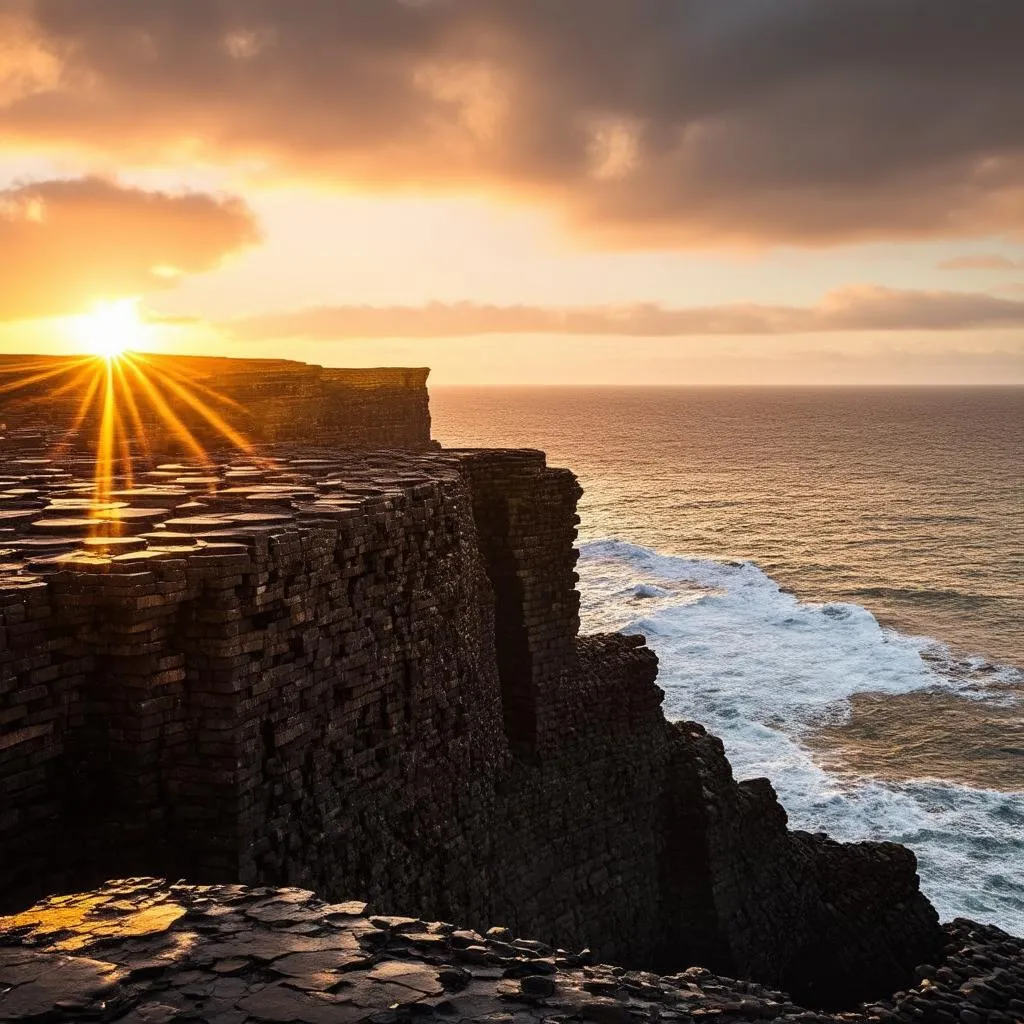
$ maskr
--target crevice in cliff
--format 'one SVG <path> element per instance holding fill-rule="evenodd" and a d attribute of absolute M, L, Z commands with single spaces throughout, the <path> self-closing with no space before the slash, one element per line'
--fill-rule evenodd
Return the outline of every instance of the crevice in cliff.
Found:
<path fill-rule="evenodd" d="M 524 614 L 524 592 L 510 540 L 508 500 L 500 496 L 490 495 L 478 498 L 474 509 L 481 552 L 494 595 L 495 646 L 505 732 L 513 755 L 530 756 L 535 750 L 537 734 L 536 696 L 533 691 L 533 666 Z"/>

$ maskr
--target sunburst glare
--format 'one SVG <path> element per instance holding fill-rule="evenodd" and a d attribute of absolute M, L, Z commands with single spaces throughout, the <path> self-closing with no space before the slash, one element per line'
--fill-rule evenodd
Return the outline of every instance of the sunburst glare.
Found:
<path fill-rule="evenodd" d="M 89 354 L 52 361 L 27 359 L 0 376 L 0 395 L 26 406 L 45 406 L 60 396 L 75 403 L 75 411 L 55 440 L 58 452 L 84 443 L 94 451 L 94 501 L 106 502 L 113 490 L 131 486 L 137 456 L 150 457 L 150 430 L 158 436 L 169 436 L 198 464 L 213 464 L 205 445 L 228 446 L 260 460 L 238 423 L 245 420 L 243 407 L 202 382 L 202 374 L 175 367 L 158 357 L 127 350 L 147 330 L 132 301 L 107 304 L 81 320 L 89 323 L 81 338 L 89 346 Z"/>
<path fill-rule="evenodd" d="M 74 336 L 85 352 L 111 360 L 121 356 L 124 352 L 141 348 L 146 339 L 147 327 L 139 312 L 137 299 L 130 298 L 114 301 L 104 301 L 97 303 L 89 313 L 74 318 L 72 329 Z"/>

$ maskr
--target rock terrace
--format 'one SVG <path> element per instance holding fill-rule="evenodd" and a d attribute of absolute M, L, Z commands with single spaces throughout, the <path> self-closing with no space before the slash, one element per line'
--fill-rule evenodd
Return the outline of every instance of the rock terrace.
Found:
<path fill-rule="evenodd" d="M 936 964 L 919 966 L 914 987 L 836 1015 L 800 1007 L 778 990 L 713 974 L 698 966 L 667 977 L 596 963 L 588 950 L 569 952 L 537 941 L 514 938 L 507 929 L 497 925 L 484 932 L 411 917 L 381 916 L 361 901 L 326 904 L 307 891 L 291 888 L 168 885 L 156 879 L 125 879 L 84 894 L 49 898 L 21 914 L 0 919 L 0 1021 L 119 1021 L 125 1024 L 168 1024 L 177 1020 L 214 1024 L 397 1024 L 402 1020 L 483 1021 L 499 1024 L 578 1022 L 605 1024 L 711 1021 L 722 1024 L 767 1020 L 828 1024 L 1011 1024 L 1024 1018 L 1024 943 L 997 930 L 959 921 L 947 926 L 945 952 Z"/>
<path fill-rule="evenodd" d="M 271 537 L 387 507 L 420 485 L 457 477 L 457 455 L 395 451 L 357 454 L 346 450 L 263 446 L 256 458 L 230 458 L 208 463 L 160 463 L 137 472 L 126 464 L 118 464 L 118 474 L 101 485 L 102 497 L 98 499 L 93 460 L 85 457 L 52 458 L 26 448 L 15 448 L 9 439 L 0 473 L 0 590 L 33 586 L 44 575 L 60 571 L 130 573 L 158 560 L 183 559 L 197 565 L 231 564 L 211 561 L 245 555 L 254 544 Z"/>

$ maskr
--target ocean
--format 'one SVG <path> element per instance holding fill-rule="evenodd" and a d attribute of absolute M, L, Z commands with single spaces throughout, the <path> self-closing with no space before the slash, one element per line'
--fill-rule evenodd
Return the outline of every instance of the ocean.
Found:
<path fill-rule="evenodd" d="M 550 465 L 571 467 L 582 483 L 579 569 L 583 630 L 642 632 L 658 655 L 667 715 L 700 721 L 723 739 L 737 778 L 768 776 L 795 826 L 845 840 L 888 839 L 908 844 L 918 855 L 922 886 L 945 920 L 962 914 L 1024 935 L 1024 389 L 433 388 L 434 436 L 445 445 L 535 447 L 547 452 Z"/>

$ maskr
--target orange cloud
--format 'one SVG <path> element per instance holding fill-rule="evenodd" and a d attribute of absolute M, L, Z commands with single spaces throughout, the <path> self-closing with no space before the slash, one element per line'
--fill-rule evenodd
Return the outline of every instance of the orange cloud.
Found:
<path fill-rule="evenodd" d="M 858 0 L 743 2 L 709 0 L 303 0 L 239 3 L 234 0 L 40 0 L 15 6 L 23 12 L 1 64 L 0 133 L 10 145 L 78 147 L 140 161 L 256 158 L 281 175 L 306 175 L 376 191 L 396 187 L 523 196 L 552 204 L 596 243 L 612 246 L 823 245 L 859 240 L 1018 233 L 1024 230 L 1024 5 L 1007 0 Z"/>
<path fill-rule="evenodd" d="M 249 208 L 237 199 L 195 193 L 171 194 L 121 186 L 99 178 L 36 182 L 0 192 L 0 319 L 10 320 L 77 313 L 97 300 L 137 295 L 172 286 L 178 276 L 212 269 L 228 254 L 258 240 L 257 226 Z"/>
<path fill-rule="evenodd" d="M 955 257 L 938 263 L 936 269 L 951 270 L 997 270 L 1014 269 L 1022 265 L 1000 254 L 974 254 Z"/>
<path fill-rule="evenodd" d="M 231 337 L 249 341 L 288 338 L 327 340 L 350 338 L 435 338 L 506 334 L 544 334 L 655 337 L 713 335 L 776 335 L 870 331 L 948 331 L 972 329 L 1024 327 L 1024 302 L 978 293 L 897 290 L 870 286 L 854 286 L 829 293 L 814 307 L 737 304 L 672 309 L 654 304 L 562 308 L 438 303 L 417 307 L 332 306 L 244 318 L 220 324 Z"/>

